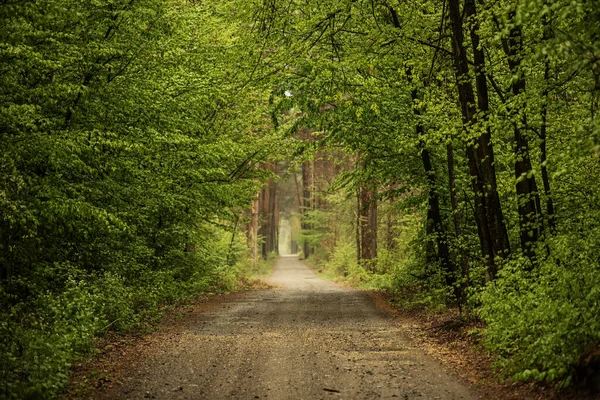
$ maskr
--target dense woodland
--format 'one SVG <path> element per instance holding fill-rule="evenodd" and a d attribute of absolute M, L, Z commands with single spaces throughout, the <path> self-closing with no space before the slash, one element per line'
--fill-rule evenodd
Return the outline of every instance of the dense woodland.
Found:
<path fill-rule="evenodd" d="M 282 246 L 355 283 L 410 295 L 410 301 L 427 307 L 459 309 L 463 318 L 480 319 L 485 325 L 479 340 L 494 357 L 500 375 L 518 380 L 548 381 L 558 385 L 587 384 L 600 360 L 600 6 L 593 0 L 418 0 L 407 2 L 380 0 L 204 0 L 5 0 L 0 3 L 0 361 L 1 398 L 57 397 L 66 384 L 71 364 L 92 350 L 94 339 L 110 331 L 125 332 L 142 328 L 169 306 L 206 292 L 232 289 L 260 258 L 270 258 Z M 278 230 L 283 220 L 287 226 L 285 237 Z"/>

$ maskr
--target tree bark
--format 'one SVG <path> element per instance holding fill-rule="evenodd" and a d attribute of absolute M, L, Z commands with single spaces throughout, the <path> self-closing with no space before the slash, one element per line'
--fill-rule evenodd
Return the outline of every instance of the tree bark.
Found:
<path fill-rule="evenodd" d="M 312 179 L 313 175 L 312 166 L 310 161 L 307 161 L 302 164 L 302 177 L 303 193 L 302 198 L 303 202 L 302 207 L 302 218 L 301 227 L 304 232 L 313 228 L 307 221 L 307 213 L 313 209 L 313 181 Z M 309 242 L 305 238 L 303 245 L 304 258 L 307 258 L 311 255 L 313 250 L 311 247 Z M 308 131 L 304 132 L 305 139 L 310 141 L 310 135 Z"/>
<path fill-rule="evenodd" d="M 372 186 L 363 186 L 360 190 L 360 214 L 361 247 L 360 258 L 363 262 L 373 260 L 377 255 L 377 210 L 376 189 Z"/>
<path fill-rule="evenodd" d="M 526 116 L 519 117 L 518 106 L 510 110 L 513 122 L 516 159 L 514 168 L 517 192 L 521 247 L 525 255 L 530 258 L 534 258 L 534 245 L 539 239 L 540 211 L 538 207 L 539 197 L 535 176 L 533 172 L 529 151 L 529 143 L 527 137 L 521 132 L 521 126 L 526 126 Z M 526 81 L 520 69 L 523 39 L 521 27 L 514 23 L 509 32 L 508 39 L 503 41 L 503 46 L 511 73 L 519 78 L 513 80 L 511 86 L 512 96 L 518 96 L 526 91 Z M 509 20 L 514 20 L 514 10 L 509 15 Z"/>
<path fill-rule="evenodd" d="M 251 217 L 248 229 L 248 234 L 249 244 L 251 251 L 251 255 L 253 260 L 258 260 L 258 240 L 259 212 L 259 194 L 252 200 L 251 207 Z"/>
<path fill-rule="evenodd" d="M 473 190 L 475 198 L 475 217 L 477 224 L 481 250 L 487 266 L 486 280 L 491 280 L 495 278 L 497 271 L 495 256 L 503 257 L 508 255 L 510 251 L 508 236 L 497 191 L 494 157 L 490 133 L 487 129 L 485 132 L 477 136 L 474 143 L 467 143 L 467 155 Z M 459 0 L 449 0 L 448 7 L 452 30 L 452 40 L 454 61 L 460 105 L 465 129 L 469 130 L 476 121 L 475 95 L 470 76 L 466 50 L 464 44 L 464 36 L 463 23 L 460 10 Z M 487 83 L 482 79 L 484 64 L 478 55 L 476 62 L 476 71 L 479 71 L 479 77 L 475 79 L 478 86 L 478 106 L 484 108 L 481 112 L 487 111 Z M 473 0 L 465 0 L 465 15 L 474 18 L 476 14 L 476 8 Z M 475 26 L 471 33 L 471 38 L 477 39 L 473 46 L 478 45 L 478 37 Z"/>
<path fill-rule="evenodd" d="M 496 173 L 494 163 L 494 154 L 491 139 L 491 128 L 486 124 L 485 130 L 478 138 L 478 145 L 476 149 L 476 155 L 480 164 L 481 179 L 483 184 L 486 213 L 493 251 L 495 256 L 510 252 L 510 244 L 497 189 Z M 465 0 L 464 13 L 466 17 L 471 19 L 470 35 L 472 46 L 477 94 L 477 107 L 481 116 L 479 122 L 487 122 L 489 107 L 489 94 L 485 72 L 485 58 L 483 50 L 480 45 L 479 28 L 477 17 L 476 5 L 474 0 Z"/>
<path fill-rule="evenodd" d="M 443 226 L 443 222 L 440 209 L 440 204 L 436 189 L 436 179 L 429 152 L 426 148 L 422 149 L 421 156 L 425 172 L 426 172 L 428 185 L 428 199 L 427 230 L 432 232 L 437 246 L 437 257 L 440 263 L 440 266 L 445 275 L 446 285 L 453 288 L 456 281 L 455 269 L 451 259 L 447 239 L 447 235 Z M 423 128 L 419 123 L 416 130 L 422 134 Z"/>
<path fill-rule="evenodd" d="M 357 188 L 356 193 L 356 206 L 357 204 L 356 212 L 355 225 L 356 223 L 355 230 L 355 234 L 357 253 L 357 262 L 360 264 L 362 256 L 362 242 L 361 231 L 362 233 L 361 226 L 362 226 L 361 219 L 361 208 L 362 210 L 361 201 L 361 190 Z"/>
<path fill-rule="evenodd" d="M 273 179 L 269 179 L 266 186 L 262 189 L 259 195 L 259 219 L 258 236 L 262 237 L 261 250 L 261 256 L 266 259 L 269 253 L 278 251 L 278 222 L 277 191 L 277 184 Z M 264 168 L 273 172 L 277 173 L 277 165 L 265 166 Z"/>
<path fill-rule="evenodd" d="M 456 183 L 454 163 L 454 152 L 452 143 L 450 142 L 446 146 L 447 154 L 448 182 L 450 193 L 450 198 L 452 213 L 452 217 L 459 255 L 462 279 L 460 285 L 460 292 L 458 296 L 458 300 L 459 308 L 465 302 L 466 298 L 465 290 L 469 285 L 469 268 L 467 251 L 465 247 L 464 239 L 462 229 L 462 216 L 458 204 L 458 199 L 456 193 Z"/>
<path fill-rule="evenodd" d="M 272 179 L 270 183 L 271 187 L 270 211 L 269 215 L 270 221 L 270 233 L 269 237 L 270 241 L 268 252 L 278 254 L 279 234 L 279 208 L 277 190 L 277 182 Z M 277 173 L 277 167 L 275 164 L 274 169 Z"/>
<path fill-rule="evenodd" d="M 386 249 L 389 253 L 395 249 L 395 239 L 394 241 L 395 236 L 394 231 L 395 231 L 394 226 L 394 219 L 392 215 L 393 211 L 392 207 L 390 206 L 387 211 L 386 220 Z"/>
<path fill-rule="evenodd" d="M 544 88 L 542 92 L 541 123 L 540 132 L 541 175 L 546 199 L 546 210 L 548 227 L 551 234 L 556 233 L 555 209 L 552 195 L 547 167 L 547 123 L 549 92 L 549 85 L 550 63 L 547 56 L 544 62 Z M 549 24 L 547 15 L 544 15 L 543 21 L 544 27 L 543 39 L 547 41 L 551 39 L 553 35 Z"/>
<path fill-rule="evenodd" d="M 428 205 L 426 227 L 427 242 L 426 247 L 428 262 L 432 261 L 432 255 L 440 262 L 440 266 L 445 275 L 446 283 L 448 287 L 453 287 L 456 280 L 454 264 L 452 262 L 448 245 L 447 234 L 444 228 L 440 207 L 440 203 L 436 188 L 436 178 L 429 151 L 426 147 L 424 142 L 421 142 L 421 158 L 426 175 L 428 196 Z M 417 118 L 416 129 L 417 137 L 422 138 L 425 132 L 424 126 L 419 118 L 421 114 L 421 110 L 417 107 L 413 106 L 414 113 Z M 414 87 L 410 94 L 413 101 L 413 105 L 419 100 L 418 90 Z M 437 254 L 431 254 L 432 237 L 437 247 Z M 413 84 L 412 73 L 408 68 L 406 72 L 409 83 Z"/>

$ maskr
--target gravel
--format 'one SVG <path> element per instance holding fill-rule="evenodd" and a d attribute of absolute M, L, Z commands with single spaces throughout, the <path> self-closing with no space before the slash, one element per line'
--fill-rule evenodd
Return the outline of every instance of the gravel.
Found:
<path fill-rule="evenodd" d="M 295 257 L 282 257 L 277 261 L 274 272 L 266 281 L 276 288 L 232 295 L 216 296 L 203 305 L 171 321 L 140 344 L 145 350 L 128 352 L 120 362 L 91 394 L 91 398 L 106 399 L 353 399 L 477 399 L 476 393 L 422 351 L 406 334 L 398 323 L 363 292 L 343 287 L 321 279 Z"/>

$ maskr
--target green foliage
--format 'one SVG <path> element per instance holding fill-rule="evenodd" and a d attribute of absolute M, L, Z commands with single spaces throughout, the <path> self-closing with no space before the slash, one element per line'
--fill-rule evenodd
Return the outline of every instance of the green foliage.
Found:
<path fill-rule="evenodd" d="M 321 210 L 307 210 L 302 216 L 302 220 L 308 228 L 302 230 L 299 239 L 299 244 L 303 247 L 306 242 L 310 247 L 315 249 L 315 252 L 311 256 L 314 262 L 318 263 L 328 258 L 332 247 L 328 244 L 331 234 L 329 228 L 332 224 L 332 218 L 336 217 L 330 213 L 325 212 Z"/>
<path fill-rule="evenodd" d="M 90 350 L 94 337 L 108 329 L 120 331 L 142 328 L 159 316 L 162 308 L 208 290 L 221 291 L 233 289 L 244 272 L 238 261 L 245 250 L 239 239 L 237 221 L 264 178 L 254 166 L 267 158 L 280 139 L 267 123 L 267 92 L 249 85 L 253 55 L 240 59 L 246 45 L 240 19 L 232 18 L 233 2 L 131 1 L 36 0 L 24 2 L 8 1 L 0 10 L 0 155 L 0 316 L 2 356 L 0 398 L 55 398 L 65 383 L 70 363 Z"/>
<path fill-rule="evenodd" d="M 359 285 L 363 285 L 369 281 L 369 273 L 358 263 L 354 244 L 350 242 L 340 243 L 335 247 L 328 261 L 323 264 L 323 267 L 337 277 L 341 277 L 354 284 Z"/>
<path fill-rule="evenodd" d="M 126 279 L 109 272 L 99 276 L 86 275 L 82 272 L 77 276 L 68 277 L 60 293 L 48 292 L 39 296 L 30 303 L 21 302 L 9 311 L 0 315 L 2 333 L 0 343 L 2 350 L 0 377 L 2 376 L 2 398 L 27 398 L 54 397 L 58 395 L 66 382 L 71 363 L 92 350 L 94 338 L 109 329 L 116 331 L 127 331 L 147 328 L 159 317 L 167 306 L 174 305 L 208 291 L 224 292 L 236 289 L 240 280 L 248 273 L 246 264 L 237 261 L 244 251 L 244 243 L 235 241 L 231 250 L 231 233 L 213 227 L 206 227 L 211 233 L 193 253 L 176 263 L 170 270 L 146 271 L 137 279 Z M 227 261 L 234 250 L 234 265 Z M 72 272 L 73 267 L 61 266 Z M 6 301 L 7 294 L 3 293 L 2 301 Z"/>
<path fill-rule="evenodd" d="M 597 232 L 590 233 L 595 237 L 594 242 L 558 235 L 549 242 L 553 256 L 546 258 L 532 270 L 525 259 L 512 260 L 505 265 L 497 282 L 490 283 L 479 296 L 482 306 L 478 309 L 487 324 L 484 337 L 486 346 L 498 356 L 497 364 L 504 373 L 520 380 L 532 379 L 550 381 L 563 380 L 563 384 L 570 382 L 572 370 L 583 352 L 600 341 L 600 323 L 597 317 L 600 312 L 600 266 L 597 255 L 600 249 Z M 541 248 L 540 255 L 547 250 Z"/>
<path fill-rule="evenodd" d="M 1 374 L 3 383 L 2 396 L 8 398 L 19 398 L 54 397 L 61 390 L 67 379 L 69 366 L 73 359 L 73 354 L 81 353 L 89 349 L 95 334 L 99 331 L 105 322 L 100 311 L 102 298 L 92 293 L 89 286 L 82 281 L 68 280 L 65 289 L 59 296 L 48 294 L 40 296 L 34 305 L 36 313 L 23 313 L 13 308 L 11 315 L 3 313 L 2 317 L 0 346 L 2 350 Z"/>

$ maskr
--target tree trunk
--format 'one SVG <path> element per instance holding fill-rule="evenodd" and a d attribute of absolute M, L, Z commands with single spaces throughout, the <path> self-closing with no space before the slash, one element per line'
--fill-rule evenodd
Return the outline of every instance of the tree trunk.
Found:
<path fill-rule="evenodd" d="M 262 237 L 261 251 L 261 255 L 265 260 L 271 252 L 277 251 L 278 243 L 278 222 L 277 191 L 277 184 L 273 179 L 269 179 L 266 186 L 262 189 L 259 195 L 259 221 L 258 236 Z M 277 165 L 265 166 L 264 168 L 273 172 L 277 173 Z"/>
<path fill-rule="evenodd" d="M 513 121 L 516 160 L 515 165 L 516 190 L 517 194 L 521 245 L 524 254 L 530 258 L 534 258 L 534 244 L 539 240 L 539 198 L 535 176 L 533 173 L 529 150 L 528 138 L 521 132 L 521 126 L 526 126 L 526 118 L 518 116 L 520 106 L 516 106 L 510 111 Z M 503 41 L 503 45 L 507 58 L 510 71 L 518 79 L 513 79 L 511 86 L 512 96 L 518 96 L 526 91 L 526 81 L 520 69 L 523 39 L 521 28 L 514 23 L 510 30 L 508 39 Z M 509 14 L 509 22 L 515 19 L 514 11 Z"/>
<path fill-rule="evenodd" d="M 484 191 L 485 210 L 491 243 L 494 256 L 505 256 L 510 252 L 510 244 L 497 189 L 497 183 L 494 162 L 494 154 L 491 139 L 491 131 L 488 125 L 484 132 L 478 137 L 475 152 L 479 166 L 481 181 Z M 480 46 L 479 29 L 477 18 L 476 4 L 474 0 L 465 0 L 464 11 L 465 17 L 471 20 L 470 35 L 472 46 L 477 94 L 477 107 L 483 121 L 487 120 L 487 115 L 489 111 L 489 95 L 485 71 L 485 58 L 483 50 Z M 495 268 L 492 277 L 495 273 Z"/>
<path fill-rule="evenodd" d="M 432 165 L 430 154 L 423 141 L 421 143 L 421 157 L 427 180 L 428 200 L 428 205 L 426 227 L 426 249 L 427 261 L 431 263 L 433 238 L 437 246 L 437 254 L 433 254 L 434 258 L 439 260 L 441 268 L 445 275 L 446 283 L 448 287 L 453 287 L 455 282 L 455 269 L 450 257 L 450 253 L 447 239 L 447 235 L 443 226 L 443 222 L 441 214 L 439 197 L 436 190 L 436 183 L 435 172 Z M 416 130 L 417 136 L 421 139 L 425 132 L 421 119 L 417 119 Z M 417 88 L 413 88 L 411 92 L 411 97 L 414 105 L 419 99 Z M 413 113 L 419 118 L 421 114 L 421 110 L 417 107 L 413 106 Z M 409 83 L 413 83 L 411 68 L 406 71 Z"/>
<path fill-rule="evenodd" d="M 255 199 L 252 200 L 251 207 L 251 217 L 248 229 L 248 234 L 249 244 L 251 252 L 251 256 L 253 260 L 258 260 L 258 240 L 259 212 L 259 196 L 257 195 Z"/>
<path fill-rule="evenodd" d="M 362 212 L 361 211 L 362 207 L 361 202 L 361 190 L 357 188 L 356 193 L 356 206 L 357 204 L 356 212 L 355 225 L 356 223 L 355 229 L 355 233 L 357 253 L 357 262 L 360 263 L 362 256 L 362 250 L 361 225 L 362 227 L 361 220 L 361 216 Z"/>
<path fill-rule="evenodd" d="M 363 262 L 373 260 L 377 255 L 377 208 L 376 191 L 374 187 L 363 186 L 360 190 L 360 215 L 361 247 L 360 258 Z"/>
<path fill-rule="evenodd" d="M 429 152 L 426 148 L 422 149 L 421 156 L 425 172 L 426 172 L 428 185 L 428 203 L 427 224 L 428 230 L 432 231 L 437 247 L 437 257 L 440 263 L 440 266 L 444 272 L 446 283 L 448 287 L 454 287 L 454 283 L 456 282 L 455 269 L 450 257 L 450 253 L 447 240 L 447 235 L 443 226 L 443 222 L 440 209 L 439 198 L 436 191 L 436 179 Z M 420 122 L 417 127 L 417 133 L 422 134 L 423 128 Z"/>
<path fill-rule="evenodd" d="M 546 201 L 546 210 L 548 227 L 551 234 L 556 232 L 555 212 L 547 168 L 547 121 L 549 94 L 549 85 L 550 63 L 547 56 L 544 62 L 544 88 L 542 92 L 542 101 L 540 135 L 541 173 Z M 551 39 L 553 34 L 549 24 L 547 15 L 544 15 L 543 21 L 544 27 L 543 39 L 547 41 Z"/>
<path fill-rule="evenodd" d="M 313 198 L 312 194 L 313 188 L 313 182 L 312 180 L 313 174 L 310 161 L 307 161 L 302 164 L 302 176 L 303 194 L 302 198 L 303 202 L 302 207 L 302 218 L 301 227 L 304 232 L 313 228 L 307 221 L 307 213 L 313 209 Z M 304 258 L 308 258 L 312 253 L 312 249 L 309 242 L 305 238 L 303 245 Z M 308 139 L 309 141 L 311 139 L 306 131 Z"/>
<path fill-rule="evenodd" d="M 495 173 L 489 131 L 476 137 L 476 147 L 474 143 L 467 143 L 467 155 L 470 174 L 475 199 L 475 217 L 478 229 L 481 250 L 487 266 L 486 280 L 491 280 L 495 278 L 497 270 L 495 256 L 505 256 L 510 251 L 506 229 L 502 217 L 502 213 L 496 188 Z M 469 66 L 464 45 L 464 36 L 462 19 L 458 0 L 449 0 L 448 5 L 452 31 L 452 38 L 453 52 L 459 98 L 464 127 L 468 130 L 476 120 L 475 96 L 469 73 Z M 470 14 L 474 16 L 475 6 L 472 0 L 467 0 L 469 7 L 465 7 L 465 12 L 470 8 Z M 483 92 L 478 100 L 482 102 L 486 99 Z"/>
<path fill-rule="evenodd" d="M 271 185 L 270 196 L 271 194 L 270 202 L 270 206 L 269 217 L 270 221 L 269 225 L 270 229 L 269 236 L 269 246 L 268 251 L 269 253 L 273 252 L 278 254 L 279 232 L 279 212 L 277 190 L 277 183 L 272 179 L 269 184 Z M 275 172 L 277 171 L 276 165 L 274 168 Z"/>
<path fill-rule="evenodd" d="M 394 219 L 392 214 L 393 210 L 391 200 L 388 208 L 386 218 L 386 250 L 389 252 L 393 251 L 396 247 L 394 237 L 395 239 Z"/>

